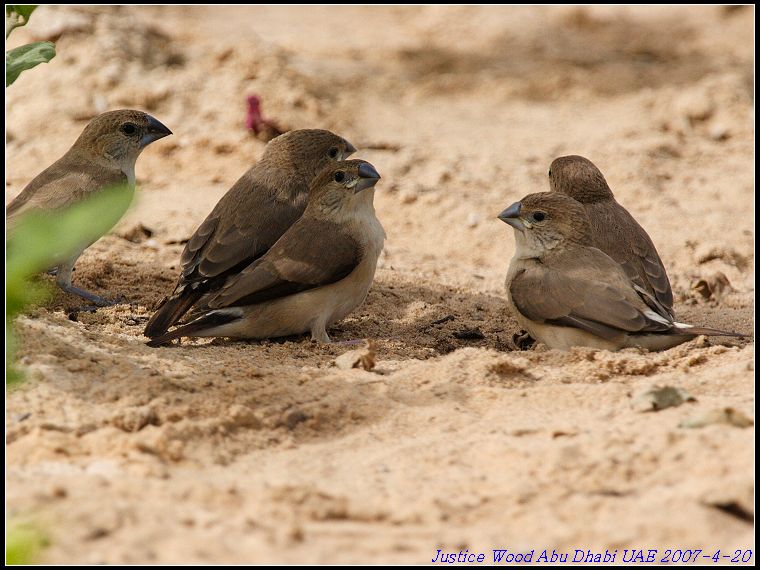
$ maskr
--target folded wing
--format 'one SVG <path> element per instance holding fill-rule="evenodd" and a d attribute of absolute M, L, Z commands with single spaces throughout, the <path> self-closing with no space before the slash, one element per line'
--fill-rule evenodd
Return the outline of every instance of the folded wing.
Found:
<path fill-rule="evenodd" d="M 254 304 L 337 282 L 350 274 L 360 262 L 362 254 L 360 245 L 336 224 L 325 220 L 300 218 L 264 256 L 229 280 L 217 294 L 209 299 L 207 305 L 209 309 Z"/>
<path fill-rule="evenodd" d="M 586 255 L 582 262 L 583 271 L 563 271 L 563 266 L 551 267 L 538 263 L 532 265 L 517 276 L 511 283 L 510 292 L 513 302 L 521 313 L 531 320 L 561 326 L 575 327 L 609 340 L 613 339 L 621 334 L 666 333 L 674 329 L 674 325 L 667 316 L 659 314 L 646 305 L 636 290 L 614 261 L 598 250 L 592 250 L 598 254 Z"/>

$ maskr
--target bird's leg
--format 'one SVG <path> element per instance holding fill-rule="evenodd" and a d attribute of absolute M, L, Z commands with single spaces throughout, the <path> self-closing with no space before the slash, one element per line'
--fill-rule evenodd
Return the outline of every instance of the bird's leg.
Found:
<path fill-rule="evenodd" d="M 312 326 L 311 335 L 311 340 L 316 341 L 322 343 L 328 343 L 328 344 L 332 342 L 326 331 L 325 323 L 316 323 Z"/>
<path fill-rule="evenodd" d="M 80 288 L 76 287 L 71 284 L 71 275 L 73 268 L 73 263 L 63 263 L 57 267 L 56 283 L 61 290 L 78 296 L 92 303 L 97 307 L 103 307 L 112 306 L 118 304 L 120 300 L 111 301 Z M 82 311 L 89 309 L 87 308 L 81 308 Z"/>
<path fill-rule="evenodd" d="M 70 285 L 58 285 L 65 292 L 76 295 L 84 299 L 93 303 L 97 307 L 104 307 L 113 306 L 119 304 L 122 300 L 109 300 L 80 288 Z M 79 309 L 83 311 L 87 309 L 86 307 Z"/>

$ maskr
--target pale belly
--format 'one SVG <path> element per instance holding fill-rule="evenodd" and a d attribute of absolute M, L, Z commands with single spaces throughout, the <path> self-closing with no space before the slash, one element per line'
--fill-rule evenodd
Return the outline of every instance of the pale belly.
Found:
<path fill-rule="evenodd" d="M 665 350 L 694 338 L 694 335 L 670 335 L 660 334 L 628 335 L 623 333 L 610 341 L 577 328 L 552 325 L 528 320 L 517 310 L 507 292 L 509 309 L 515 317 L 520 327 L 527 331 L 531 336 L 551 349 L 563 350 L 567 351 L 575 347 L 584 347 L 615 351 L 628 347 L 639 347 L 654 351 Z"/>
<path fill-rule="evenodd" d="M 520 327 L 525 330 L 535 339 L 551 349 L 568 350 L 575 346 L 595 348 L 609 350 L 617 350 L 623 346 L 624 339 L 619 342 L 608 341 L 579 329 L 545 324 L 532 321 L 524 317 L 514 304 L 508 287 L 506 287 L 508 309 L 517 320 Z M 507 277 L 507 285 L 511 280 L 512 266 Z"/>
<path fill-rule="evenodd" d="M 385 240 L 385 233 L 374 212 L 371 192 L 360 197 L 366 202 L 350 222 L 362 228 L 355 233 L 364 236 L 363 259 L 349 275 L 337 282 L 278 299 L 253 305 L 219 310 L 220 313 L 230 314 L 241 317 L 230 323 L 207 330 L 197 336 L 226 336 L 238 338 L 261 339 L 301 334 L 311 332 L 313 338 L 325 342 L 330 341 L 325 329 L 343 318 L 363 303 L 373 282 L 378 260 Z"/>
<path fill-rule="evenodd" d="M 237 312 L 242 318 L 234 322 L 205 331 L 203 336 L 226 336 L 238 338 L 261 339 L 300 334 L 311 332 L 318 337 L 325 333 L 325 329 L 346 316 L 364 302 L 373 281 L 382 243 L 381 239 L 376 247 L 372 247 L 365 255 L 361 263 L 345 278 L 335 283 L 288 296 L 283 298 L 254 305 L 232 309 L 223 309 L 219 312 Z"/>
<path fill-rule="evenodd" d="M 373 279 L 375 262 L 372 268 L 359 266 L 348 276 L 342 280 L 333 284 L 293 295 L 273 301 L 244 308 L 246 319 L 221 327 L 215 334 L 245 338 L 260 339 L 306 333 L 319 328 L 326 328 L 343 318 L 364 302 Z"/>

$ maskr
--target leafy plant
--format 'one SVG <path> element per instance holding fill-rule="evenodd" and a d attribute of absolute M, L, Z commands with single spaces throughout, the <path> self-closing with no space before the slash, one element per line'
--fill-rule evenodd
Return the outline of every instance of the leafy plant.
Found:
<path fill-rule="evenodd" d="M 14 83 L 21 73 L 40 64 L 49 62 L 56 54 L 54 43 L 47 41 L 42 41 L 23 45 L 6 52 L 6 87 Z M 27 24 L 37 5 L 6 5 L 6 40 L 15 28 L 23 26 Z"/>
<path fill-rule="evenodd" d="M 34 563 L 40 550 L 47 545 L 48 540 L 43 532 L 37 525 L 30 523 L 18 523 L 9 525 L 6 537 L 6 565 L 13 565 L 30 564 Z"/>
<path fill-rule="evenodd" d="M 6 40 L 14 28 L 24 26 L 28 22 L 31 15 L 38 6 L 36 5 L 6 5 Z"/>
<path fill-rule="evenodd" d="M 49 296 L 49 288 L 35 281 L 36 274 L 55 265 L 82 246 L 93 242 L 115 225 L 130 205 L 133 195 L 132 187 L 125 185 L 103 190 L 92 198 L 52 215 L 32 211 L 14 222 L 6 248 L 6 385 L 20 380 L 23 376 L 13 367 L 15 344 L 12 323 L 13 319 L 31 304 L 39 303 Z M 32 564 L 49 541 L 40 527 L 32 523 L 7 524 L 6 545 L 6 565 Z M 55 56 L 55 45 L 50 42 L 34 42 L 6 52 L 6 87 L 12 84 L 23 71 L 49 61 Z M 15 28 L 26 25 L 37 5 L 18 6 L 6 5 L 6 39 Z"/>
<path fill-rule="evenodd" d="M 31 280 L 39 273 L 52 267 L 85 245 L 93 242 L 113 227 L 127 210 L 134 194 L 132 188 L 127 185 L 119 185 L 102 191 L 89 199 L 52 214 L 46 214 L 32 211 L 15 222 L 7 243 L 6 280 L 6 383 L 18 381 L 21 375 L 12 367 L 14 342 L 11 325 L 12 319 L 32 304 L 37 304 L 45 300 L 49 294 L 48 288 Z"/>

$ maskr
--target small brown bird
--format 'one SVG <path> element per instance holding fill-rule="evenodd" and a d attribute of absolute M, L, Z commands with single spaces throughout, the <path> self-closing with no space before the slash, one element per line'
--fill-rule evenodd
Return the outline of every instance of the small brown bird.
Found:
<path fill-rule="evenodd" d="M 329 164 L 344 160 L 357 150 L 349 142 L 327 130 L 306 129 L 287 132 L 269 142 L 260 161 L 244 174 L 221 199 L 188 241 L 180 259 L 181 274 L 172 294 L 161 302 L 146 326 L 144 333 L 149 338 L 158 337 L 179 321 L 186 312 L 197 303 L 201 309 L 209 297 L 266 252 L 302 214 L 306 206 L 309 186 L 317 174 Z"/>
<path fill-rule="evenodd" d="M 594 245 L 622 265 L 627 275 L 637 284 L 651 294 L 670 316 L 674 318 L 672 289 L 665 268 L 650 237 L 627 210 L 617 202 L 602 173 L 592 162 L 582 156 L 572 155 L 555 159 L 550 166 L 549 177 L 551 191 L 565 194 L 583 204 L 591 224 L 592 238 Z"/>
<path fill-rule="evenodd" d="M 374 187 L 381 177 L 370 163 L 359 160 L 350 160 L 330 165 L 322 171 L 311 185 L 308 204 L 302 217 L 260 258 L 238 273 L 228 278 L 223 287 L 212 294 L 205 303 L 206 308 L 194 311 L 191 321 L 148 342 L 148 346 L 159 346 L 179 337 L 226 337 L 260 339 L 311 332 L 312 340 L 331 342 L 325 329 L 347 315 L 364 301 L 374 278 L 377 263 L 385 237 L 385 232 L 376 216 L 373 203 Z"/>
<path fill-rule="evenodd" d="M 509 306 L 521 326 L 533 337 L 549 347 L 564 350 L 577 346 L 616 350 L 626 347 L 642 347 L 651 350 L 664 350 L 700 335 L 745 336 L 740 334 L 675 322 L 670 315 L 650 293 L 631 279 L 617 262 L 594 246 L 594 232 L 583 205 L 569 197 L 558 193 L 538 193 L 529 195 L 502 212 L 498 217 L 515 229 L 516 249 L 507 274 L 506 285 Z"/>
<path fill-rule="evenodd" d="M 104 113 L 92 119 L 70 149 L 58 160 L 33 179 L 7 207 L 6 216 L 7 223 L 10 227 L 23 214 L 32 210 L 53 213 L 79 202 L 107 188 L 127 184 L 133 189 L 135 185 L 135 164 L 139 155 L 149 144 L 172 133 L 166 126 L 146 113 L 134 110 L 117 110 Z M 56 283 L 62 290 L 79 296 L 99 306 L 106 306 L 114 303 L 87 291 L 71 285 L 72 270 L 79 256 L 92 243 L 87 243 L 68 260 L 58 265 Z"/>

